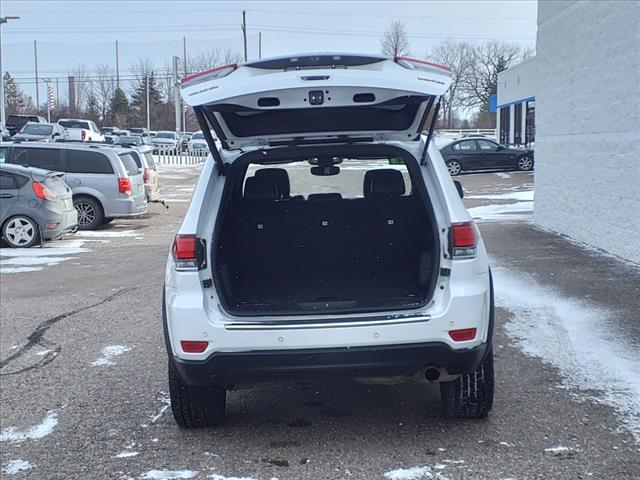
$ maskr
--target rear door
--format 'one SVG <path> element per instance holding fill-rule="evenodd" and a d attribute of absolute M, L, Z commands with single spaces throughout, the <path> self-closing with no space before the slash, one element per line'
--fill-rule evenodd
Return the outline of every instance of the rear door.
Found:
<path fill-rule="evenodd" d="M 18 198 L 20 189 L 16 180 L 16 175 L 10 172 L 0 171 L 0 224 L 2 224 L 11 214 L 12 209 Z"/>
<path fill-rule="evenodd" d="M 136 205 L 140 205 L 146 203 L 146 198 L 144 186 L 143 175 L 138 168 L 135 161 L 130 153 L 121 153 L 119 157 L 125 168 L 130 178 L 131 188 L 131 195 Z"/>
<path fill-rule="evenodd" d="M 458 157 L 463 165 L 463 170 L 476 170 L 482 168 L 482 152 L 478 150 L 477 144 L 474 140 L 470 139 L 461 141 L 454 146 Z"/>
<path fill-rule="evenodd" d="M 490 140 L 477 139 L 477 143 L 479 148 L 482 153 L 482 162 L 483 168 L 491 169 L 494 168 L 506 168 L 512 166 L 513 160 L 510 159 L 511 155 L 507 149 L 499 149 L 500 145 Z"/>
<path fill-rule="evenodd" d="M 214 130 L 224 149 L 339 143 L 382 141 L 420 141 L 420 134 L 431 127 L 440 96 L 446 92 L 451 82 L 448 67 L 411 59 L 356 55 L 306 55 L 297 57 L 285 57 L 248 63 L 240 66 L 230 65 L 186 77 L 182 81 L 182 97 L 195 111 L 212 153 L 216 149 L 210 130 Z"/>

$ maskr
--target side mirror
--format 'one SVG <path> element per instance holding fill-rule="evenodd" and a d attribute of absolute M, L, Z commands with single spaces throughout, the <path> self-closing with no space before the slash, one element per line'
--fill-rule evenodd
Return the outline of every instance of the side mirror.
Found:
<path fill-rule="evenodd" d="M 454 179 L 454 184 L 458 192 L 459 196 L 461 199 L 464 198 L 464 193 L 462 185 L 459 181 L 455 180 Z"/>
<path fill-rule="evenodd" d="M 498 145 L 496 149 L 497 151 L 504 150 L 506 147 L 502 145 Z"/>

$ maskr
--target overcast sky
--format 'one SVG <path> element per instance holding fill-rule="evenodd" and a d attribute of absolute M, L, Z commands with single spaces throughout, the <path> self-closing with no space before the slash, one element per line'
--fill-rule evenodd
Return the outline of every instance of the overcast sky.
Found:
<path fill-rule="evenodd" d="M 66 77 L 69 70 L 79 64 L 84 64 L 90 69 L 100 64 L 115 66 L 115 40 L 119 41 L 121 73 L 126 74 L 131 63 L 141 56 L 150 57 L 160 68 L 174 55 L 181 55 L 183 35 L 186 39 L 188 54 L 194 54 L 208 48 L 230 48 L 242 52 L 242 36 L 240 28 L 242 10 L 246 10 L 249 39 L 249 59 L 258 58 L 258 32 L 262 31 L 262 56 L 325 51 L 379 53 L 381 36 L 390 22 L 398 18 L 405 23 L 413 56 L 422 56 L 440 41 L 449 38 L 473 41 L 500 40 L 535 47 L 537 1 L 383 1 L 323 1 L 233 1 L 88 0 L 70 1 L 0 0 L 0 16 L 17 15 L 22 19 L 3 25 L 3 69 L 16 77 L 25 91 L 33 95 L 34 62 L 33 41 L 37 40 L 39 77 Z"/>

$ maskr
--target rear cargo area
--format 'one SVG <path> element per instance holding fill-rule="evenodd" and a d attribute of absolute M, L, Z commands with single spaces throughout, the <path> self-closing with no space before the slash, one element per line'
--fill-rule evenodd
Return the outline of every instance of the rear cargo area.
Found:
<path fill-rule="evenodd" d="M 404 165 L 393 166 L 386 162 L 343 164 L 339 175 L 328 177 L 310 177 L 308 163 L 279 167 L 250 166 L 242 186 L 227 203 L 214 240 L 214 276 L 217 289 L 226 310 L 234 315 L 299 314 L 394 310 L 419 307 L 431 298 L 438 249 L 427 201 L 418 194 Z"/>

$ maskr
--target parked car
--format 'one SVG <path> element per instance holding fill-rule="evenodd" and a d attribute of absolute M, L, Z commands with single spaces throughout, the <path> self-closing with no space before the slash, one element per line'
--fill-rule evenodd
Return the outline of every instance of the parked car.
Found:
<path fill-rule="evenodd" d="M 132 135 L 143 136 L 148 136 L 149 134 L 149 130 L 146 128 L 144 128 L 134 127 L 130 129 Z"/>
<path fill-rule="evenodd" d="M 120 145 L 124 145 L 135 146 L 143 145 L 143 141 L 141 136 L 133 135 L 134 134 L 130 135 L 124 135 L 117 137 L 116 143 Z"/>
<path fill-rule="evenodd" d="M 186 427 L 213 426 L 223 421 L 227 386 L 279 380 L 348 377 L 374 382 L 439 382 L 444 412 L 449 417 L 478 418 L 486 416 L 492 408 L 494 382 L 492 348 L 493 298 L 487 254 L 480 233 L 463 204 L 437 148 L 417 132 L 431 129 L 439 98 L 452 82 L 448 69 L 418 60 L 358 55 L 311 55 L 260 60 L 191 76 L 181 85 L 183 100 L 196 110 L 203 132 L 216 125 L 223 153 L 210 141 L 210 152 L 166 264 L 163 311 L 171 405 L 176 423 Z"/>
<path fill-rule="evenodd" d="M 530 149 L 506 147 L 493 140 L 483 137 L 465 138 L 453 142 L 443 147 L 440 151 L 450 174 L 454 176 L 466 171 L 497 170 L 512 170 L 531 171 L 534 166 L 534 151 Z"/>
<path fill-rule="evenodd" d="M 77 228 L 78 215 L 73 203 L 71 189 L 62 181 L 60 173 L 4 163 L 0 165 L 0 221 L 0 232 L 2 238 L 9 247 L 30 247 L 43 241 L 56 239 Z"/>
<path fill-rule="evenodd" d="M 57 123 L 65 129 L 65 137 L 71 140 L 78 140 L 88 142 L 104 142 L 104 137 L 100 130 L 93 121 L 78 119 L 60 119 Z"/>
<path fill-rule="evenodd" d="M 65 130 L 59 124 L 46 123 L 27 122 L 13 138 L 14 142 L 20 140 L 27 141 L 53 141 L 59 138 L 64 138 Z"/>
<path fill-rule="evenodd" d="M 154 151 L 163 150 L 172 150 L 178 148 L 179 141 L 176 132 L 170 131 L 160 131 L 152 138 L 151 142 L 154 148 Z"/>
<path fill-rule="evenodd" d="M 188 150 L 189 142 L 193 134 L 188 132 L 183 132 L 179 137 L 179 144 L 180 148 L 183 152 Z"/>
<path fill-rule="evenodd" d="M 209 149 L 204 135 L 202 132 L 195 132 L 191 137 L 189 141 L 188 148 L 189 151 L 197 151 Z"/>
<path fill-rule="evenodd" d="M 4 124 L 0 124 L 0 142 L 7 142 L 11 140 L 11 136 L 9 132 L 9 131 Z"/>
<path fill-rule="evenodd" d="M 160 200 L 160 185 L 158 168 L 153 158 L 152 152 L 153 148 L 148 145 L 142 145 L 132 150 L 131 154 L 139 170 L 143 174 L 143 178 L 147 200 L 150 202 Z"/>
<path fill-rule="evenodd" d="M 9 115 L 6 121 L 6 126 L 11 136 L 15 135 L 26 123 L 30 122 L 43 123 L 47 123 L 46 119 L 40 116 L 34 115 L 22 115 L 17 114 L 13 115 Z"/>
<path fill-rule="evenodd" d="M 73 143 L 48 143 L 30 142 L 26 143 L 13 143 L 8 146 L 5 161 L 9 163 L 41 168 L 47 170 L 63 172 L 63 180 L 72 188 L 74 205 L 78 211 L 78 229 L 93 229 L 116 218 L 141 216 L 147 212 L 147 204 L 143 179 L 129 150 L 125 148 L 116 148 L 106 145 L 86 144 L 81 142 Z"/>

